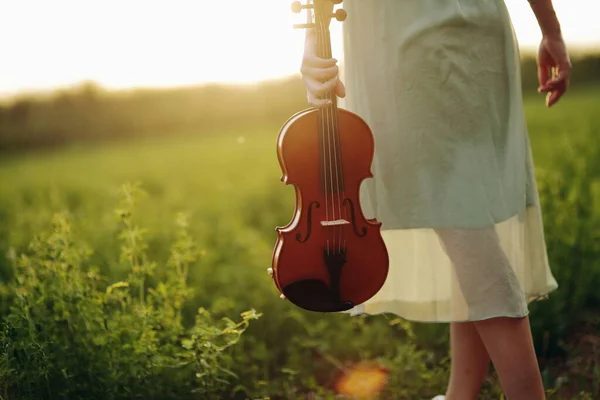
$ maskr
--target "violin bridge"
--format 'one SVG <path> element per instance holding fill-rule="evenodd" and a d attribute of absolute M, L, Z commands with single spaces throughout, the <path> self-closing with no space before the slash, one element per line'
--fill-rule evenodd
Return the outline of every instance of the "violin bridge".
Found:
<path fill-rule="evenodd" d="M 324 226 L 336 226 L 341 225 L 350 224 L 350 222 L 344 219 L 337 219 L 339 220 L 327 221 L 321 221 L 321 225 Z"/>

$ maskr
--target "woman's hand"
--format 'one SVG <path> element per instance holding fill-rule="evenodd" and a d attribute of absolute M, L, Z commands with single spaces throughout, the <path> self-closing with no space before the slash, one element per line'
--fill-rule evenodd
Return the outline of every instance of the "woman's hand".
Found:
<path fill-rule="evenodd" d="M 568 89 L 572 65 L 567 52 L 565 44 L 561 35 L 555 36 L 545 36 L 540 43 L 537 60 L 538 68 L 537 72 L 539 85 L 538 92 L 543 93 L 547 93 L 546 98 L 546 106 L 550 107 L 558 101 Z"/>
<path fill-rule="evenodd" d="M 307 100 L 310 105 L 319 108 L 331 104 L 331 100 L 322 97 L 332 92 L 341 97 L 345 97 L 345 87 L 338 77 L 338 68 L 336 59 L 324 59 L 317 57 L 316 50 L 316 39 L 314 34 L 308 34 L 306 40 L 304 54 L 300 71 L 302 75 L 302 79 L 307 90 Z"/>

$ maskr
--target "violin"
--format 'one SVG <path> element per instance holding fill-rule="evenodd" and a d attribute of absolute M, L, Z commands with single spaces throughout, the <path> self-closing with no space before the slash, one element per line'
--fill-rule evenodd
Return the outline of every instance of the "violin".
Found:
<path fill-rule="evenodd" d="M 374 137 L 367 123 L 356 114 L 337 107 L 337 96 L 332 92 L 325 96 L 331 102 L 325 107 L 304 109 L 293 115 L 283 124 L 277 139 L 277 156 L 282 173 L 280 181 L 295 187 L 296 201 L 293 217 L 288 225 L 276 228 L 277 238 L 272 257 L 272 268 L 268 269 L 282 297 L 303 309 L 318 312 L 337 312 L 349 310 L 373 297 L 383 285 L 388 275 L 389 259 L 387 249 L 381 235 L 381 223 L 374 219 L 366 219 L 361 208 L 359 192 L 362 181 L 373 176 L 370 169 L 374 154 Z M 293 26 L 297 28 L 314 28 L 317 34 L 318 56 L 327 59 L 331 58 L 330 20 L 334 17 L 340 22 L 346 19 L 346 11 L 340 8 L 334 13 L 334 4 L 340 4 L 342 0 L 314 0 L 304 5 L 297 1 L 292 4 L 292 10 L 298 14 L 303 9 L 309 9 L 308 23 Z"/>

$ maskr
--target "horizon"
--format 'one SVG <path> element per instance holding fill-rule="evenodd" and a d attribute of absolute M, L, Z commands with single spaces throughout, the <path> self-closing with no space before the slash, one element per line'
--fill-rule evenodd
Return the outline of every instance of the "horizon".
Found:
<path fill-rule="evenodd" d="M 4 101 L 25 96 L 42 95 L 76 87 L 86 82 L 91 82 L 107 91 L 192 87 L 208 84 L 253 84 L 297 76 L 303 49 L 304 31 L 291 29 L 294 23 L 303 22 L 304 15 L 295 15 L 290 10 L 291 1 L 265 0 L 255 3 L 238 0 L 231 2 L 218 2 L 175 0 L 169 3 L 132 0 L 126 3 L 110 0 L 90 5 L 73 0 L 57 0 L 49 4 L 39 0 L 23 0 L 0 5 L 0 36 L 13 39 L 5 42 L 3 63 L 0 67 L 0 98 Z M 584 12 L 589 0 L 555 1 L 555 8 L 562 25 L 566 43 L 571 53 L 600 53 L 600 27 L 594 23 L 595 9 Z M 505 0 L 510 12 L 523 57 L 534 53 L 541 37 L 534 15 L 527 2 L 520 0 Z M 341 24 L 333 21 L 331 26 L 332 48 L 338 59 L 342 60 Z"/>
<path fill-rule="evenodd" d="M 61 92 L 65 92 L 76 90 L 86 85 L 90 84 L 103 92 L 116 94 L 140 91 L 183 90 L 215 85 L 223 87 L 249 87 L 276 82 L 301 78 L 299 72 L 246 81 L 224 80 L 209 80 L 178 84 L 156 85 L 144 85 L 104 86 L 102 82 L 86 79 L 52 87 L 36 89 L 24 90 L 6 93 L 0 92 L 0 103 L 12 102 L 24 98 L 52 96 Z M 596 47 L 582 47 L 571 49 L 571 58 L 590 56 L 596 56 L 600 57 L 600 44 Z M 535 57 L 536 48 L 526 49 L 521 48 L 521 59 L 530 58 Z"/>

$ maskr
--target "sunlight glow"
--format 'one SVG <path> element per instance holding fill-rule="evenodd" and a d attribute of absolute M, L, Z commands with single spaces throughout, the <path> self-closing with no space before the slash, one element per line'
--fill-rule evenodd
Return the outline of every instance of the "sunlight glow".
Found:
<path fill-rule="evenodd" d="M 356 398 L 374 398 L 384 389 L 387 384 L 388 378 L 388 372 L 386 369 L 372 366 L 359 364 L 348 370 L 339 380 L 336 385 L 336 389 L 339 394 Z"/>
<path fill-rule="evenodd" d="M 291 29 L 293 23 L 303 22 L 301 17 L 291 13 L 289 0 L 175 0 L 171 1 L 127 0 L 82 1 L 78 0 L 0 0 L 0 36 L 2 40 L 2 58 L 0 62 L 0 95 L 33 90 L 42 90 L 69 85 L 85 80 L 92 80 L 108 88 L 121 88 L 143 86 L 171 86 L 195 84 L 202 82 L 251 82 L 298 73 L 303 43 L 303 31 Z M 567 42 L 582 46 L 600 43 L 600 27 L 594 21 L 598 7 L 590 0 L 555 0 L 555 6 L 562 21 Z M 521 46 L 525 48 L 537 45 L 540 36 L 535 19 L 525 0 L 506 0 L 512 15 Z M 334 55 L 341 53 L 341 24 L 334 22 L 332 33 Z"/>

